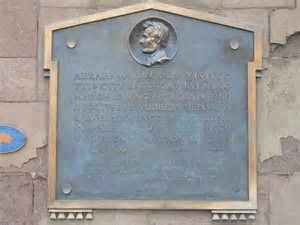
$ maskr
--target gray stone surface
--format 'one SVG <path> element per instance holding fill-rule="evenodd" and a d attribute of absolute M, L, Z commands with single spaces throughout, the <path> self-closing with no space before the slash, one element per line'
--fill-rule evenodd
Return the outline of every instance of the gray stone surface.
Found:
<path fill-rule="evenodd" d="M 292 136 L 299 140 L 299 125 L 296 121 L 300 121 L 300 114 L 298 113 L 300 105 L 300 90 L 297 85 L 300 81 L 299 70 L 300 72 L 300 60 L 295 59 L 285 60 L 274 60 L 264 63 L 266 68 L 262 74 L 262 78 L 257 81 L 257 113 L 258 151 L 261 161 L 265 160 L 273 156 L 282 156 L 280 138 L 283 137 Z"/>
<path fill-rule="evenodd" d="M 299 205 L 300 199 L 299 191 L 300 183 L 300 173 L 295 174 L 290 176 L 277 176 L 273 177 L 271 182 L 270 201 L 270 225 L 282 225 L 284 224 L 289 225 L 299 225 L 300 217 L 300 203 Z"/>
<path fill-rule="evenodd" d="M 270 34 L 270 42 L 273 43 L 285 44 L 287 40 L 288 37 L 300 31 L 300 22 L 299 18 L 300 10 L 300 0 L 297 0 L 296 4 L 297 8 L 293 10 L 287 9 L 276 10 L 271 13 L 270 20 L 270 27 L 271 25 Z"/>
<path fill-rule="evenodd" d="M 96 7 L 110 7 L 108 8 L 116 7 L 120 7 L 128 5 L 137 4 L 137 3 L 146 2 L 143 0 L 112 0 L 108 1 L 98 0 L 94 0 Z"/>
<path fill-rule="evenodd" d="M 39 223 L 43 218 L 46 215 L 48 215 L 47 208 L 47 181 L 45 178 L 38 176 L 33 181 L 34 188 L 33 192 L 34 196 L 33 201 L 33 224 L 36 225 L 40 225 L 40 223 Z"/>
<path fill-rule="evenodd" d="M 176 1 L 172 0 L 161 0 L 157 2 L 167 3 L 165 4 L 175 5 L 181 7 L 193 9 L 204 10 L 212 9 L 221 7 L 222 5 L 222 0 L 213 0 L 215 1 L 207 0 L 201 0 L 203 1 L 195 0 Z"/>
<path fill-rule="evenodd" d="M 46 178 L 47 178 L 47 170 L 48 156 L 47 145 L 46 145 L 41 148 L 37 148 L 37 157 L 31 159 L 23 164 L 22 167 L 18 167 L 13 165 L 12 164 L 7 167 L 0 167 L 0 173 L 26 173 L 31 174 L 34 176 L 40 176 Z"/>
<path fill-rule="evenodd" d="M 4 124 L 13 126 L 19 129 L 24 133 L 27 138 L 25 146 L 20 150 L 13 154 L 2 154 L 0 158 L 0 167 L 7 168 L 11 165 L 18 167 L 21 167 L 24 163 L 33 158 L 37 158 L 37 148 L 43 147 L 46 143 L 47 124 L 48 118 L 47 111 L 48 113 L 48 105 L 45 103 L 0 103 L 0 113 L 1 123 Z"/>
<path fill-rule="evenodd" d="M 6 84 L 4 85 L 0 85 L 0 101 L 31 101 L 35 100 L 36 96 L 36 59 L 32 58 L 21 58 L 16 59 L 10 58 L 0 58 L 0 84 Z"/>
<path fill-rule="evenodd" d="M 183 225 L 181 224 L 190 225 L 210 225 L 213 223 L 211 219 L 211 214 L 207 212 L 200 212 L 194 211 L 196 212 L 188 211 L 182 211 L 179 213 L 176 211 L 152 211 L 149 216 L 149 224 L 154 225 Z"/>
<path fill-rule="evenodd" d="M 271 55 L 272 58 L 300 58 L 300 33 L 296 33 L 288 38 L 287 43 L 284 45 L 278 45 L 274 50 Z"/>
<path fill-rule="evenodd" d="M 270 182 L 270 176 L 266 175 L 258 175 L 258 179 L 257 183 L 258 189 L 258 209 L 256 217 L 256 221 L 252 224 L 250 225 L 269 225 L 269 202 Z"/>
<path fill-rule="evenodd" d="M 138 225 L 147 224 L 148 220 L 148 216 L 146 212 L 147 211 L 136 210 L 138 211 L 130 210 L 118 210 L 116 214 L 116 224 L 121 225 Z"/>
<path fill-rule="evenodd" d="M 223 0 L 223 5 L 224 7 L 233 8 L 250 8 L 255 7 L 260 8 L 269 7 L 273 8 L 280 7 L 294 7 L 295 5 L 295 4 L 294 0 L 250 0 L 252 1 L 246 0 Z"/>
<path fill-rule="evenodd" d="M 90 5 L 91 0 L 40 0 L 40 4 L 43 8 L 44 6 L 48 7 L 82 7 L 89 7 Z"/>
<path fill-rule="evenodd" d="M 300 171 L 300 141 L 294 138 L 295 137 L 288 136 L 290 137 L 281 137 L 280 140 L 281 144 L 281 148 L 283 155 L 281 156 L 275 156 L 271 157 L 271 158 L 259 163 L 259 172 L 264 174 L 268 173 L 272 173 L 281 174 L 279 173 L 287 174 L 295 172 Z"/>
<path fill-rule="evenodd" d="M 36 56 L 37 36 L 37 0 L 1 0 L 0 3 L 0 44 L 0 57 L 31 57 Z"/>
<path fill-rule="evenodd" d="M 32 225 L 32 214 L 33 208 L 32 204 L 33 192 L 33 186 L 32 179 L 30 175 L 18 174 L 4 175 L 0 174 L 0 224 L 7 225 L 17 224 L 18 225 Z"/>

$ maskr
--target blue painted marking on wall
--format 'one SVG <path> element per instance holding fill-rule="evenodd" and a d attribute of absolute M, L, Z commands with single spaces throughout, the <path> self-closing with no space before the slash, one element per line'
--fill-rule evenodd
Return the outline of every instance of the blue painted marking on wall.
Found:
<path fill-rule="evenodd" d="M 7 126 L 0 126 L 0 154 L 7 153 L 11 153 L 20 150 L 25 144 L 26 139 L 24 134 L 19 130 L 13 127 Z"/>

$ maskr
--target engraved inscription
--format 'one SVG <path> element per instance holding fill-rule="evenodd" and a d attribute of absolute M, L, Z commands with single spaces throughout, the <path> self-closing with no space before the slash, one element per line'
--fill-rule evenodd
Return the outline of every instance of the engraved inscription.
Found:
<path fill-rule="evenodd" d="M 187 157 L 187 154 L 192 154 L 196 151 L 221 152 L 225 151 L 232 140 L 231 129 L 232 118 L 231 113 L 233 96 L 231 90 L 230 73 L 210 73 L 201 71 L 181 73 L 168 73 L 160 71 L 140 72 L 133 74 L 108 74 L 85 71 L 73 74 L 73 85 L 76 95 L 72 98 L 73 108 L 74 140 L 76 144 L 74 151 L 90 155 L 90 157 L 104 157 L 104 161 L 99 160 L 97 164 L 86 165 L 81 174 L 87 177 L 87 182 L 96 182 L 100 180 L 114 184 L 121 182 L 126 183 L 142 181 L 136 189 L 137 193 L 158 193 L 162 190 L 159 184 L 165 183 L 164 191 L 168 191 L 168 184 L 183 185 L 187 183 L 193 183 L 197 184 L 214 183 L 221 175 L 224 164 L 222 160 L 213 160 L 214 155 L 211 155 L 211 159 L 199 160 L 199 158 Z M 152 154 L 157 151 L 157 158 L 149 161 L 136 155 L 138 154 Z M 169 159 L 163 158 L 159 160 L 159 155 L 167 154 Z M 108 167 L 105 162 L 106 158 L 111 160 Z M 201 145 L 206 145 L 210 148 L 201 149 Z M 136 143 L 140 143 L 137 147 Z"/>

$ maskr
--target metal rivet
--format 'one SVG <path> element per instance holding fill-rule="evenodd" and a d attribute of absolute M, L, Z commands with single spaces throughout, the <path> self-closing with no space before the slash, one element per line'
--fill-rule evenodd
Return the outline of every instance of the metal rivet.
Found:
<path fill-rule="evenodd" d="M 234 50 L 238 49 L 239 47 L 239 41 L 237 39 L 234 39 L 230 40 L 230 47 Z"/>
<path fill-rule="evenodd" d="M 63 193 L 66 195 L 70 194 L 72 192 L 72 188 L 70 184 L 64 184 L 62 188 Z"/>
<path fill-rule="evenodd" d="M 72 39 L 71 39 L 67 41 L 67 46 L 70 48 L 75 48 L 76 46 L 76 41 Z"/>
<path fill-rule="evenodd" d="M 237 193 L 240 192 L 240 189 L 237 185 L 234 189 L 233 187 L 233 191 Z"/>

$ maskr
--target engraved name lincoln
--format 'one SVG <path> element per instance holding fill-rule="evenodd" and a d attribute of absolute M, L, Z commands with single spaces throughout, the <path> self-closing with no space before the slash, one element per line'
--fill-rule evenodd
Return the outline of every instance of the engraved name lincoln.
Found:
<path fill-rule="evenodd" d="M 165 48 L 166 48 L 169 37 L 169 30 L 167 26 L 160 22 L 148 21 L 147 21 L 142 25 L 145 29 L 143 36 L 140 41 L 140 43 L 143 47 L 142 51 L 146 54 L 150 54 L 146 64 L 147 66 L 151 66 L 159 64 L 163 64 L 171 59 L 166 55 Z"/>

